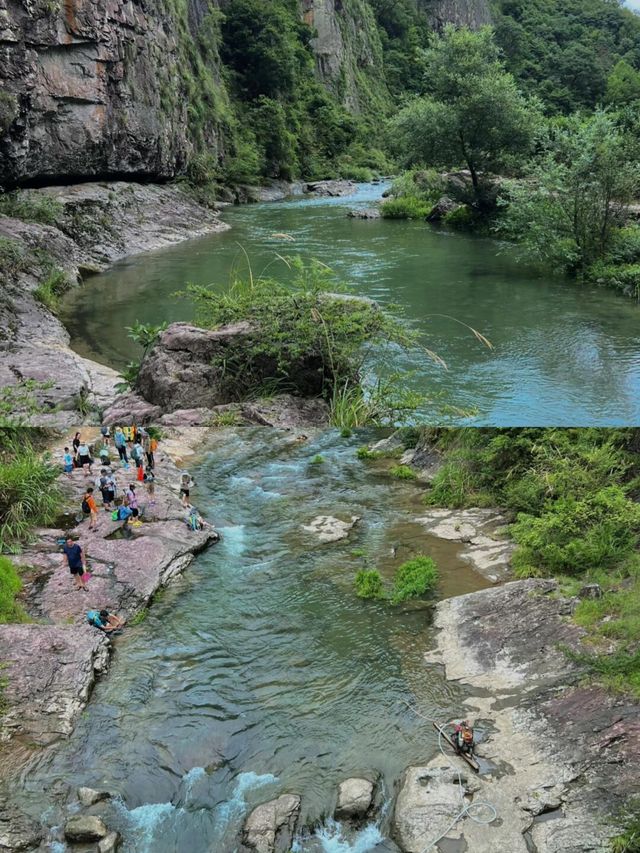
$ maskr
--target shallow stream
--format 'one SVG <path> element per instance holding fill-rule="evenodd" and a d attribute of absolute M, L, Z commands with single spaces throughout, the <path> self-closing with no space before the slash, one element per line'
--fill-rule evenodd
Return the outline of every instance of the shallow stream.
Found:
<path fill-rule="evenodd" d="M 385 363 L 396 369 L 416 372 L 405 382 L 436 400 L 423 413 L 441 425 L 446 407 L 456 407 L 464 413 L 450 416 L 452 422 L 499 426 L 624 424 L 640 422 L 640 305 L 608 290 L 537 274 L 515 260 L 513 250 L 493 240 L 459 234 L 418 222 L 347 219 L 348 208 L 368 206 L 382 193 L 382 185 L 362 185 L 355 196 L 343 198 L 304 198 L 225 209 L 224 218 L 232 227 L 229 231 L 128 259 L 69 294 L 61 317 L 71 332 L 73 347 L 82 354 L 118 368 L 140 355 L 124 329 L 137 320 L 153 323 L 193 319 L 193 305 L 173 295 L 188 282 L 226 286 L 233 266 L 247 264 L 242 249 L 249 256 L 255 276 L 269 266 L 270 276 L 288 275 L 277 254 L 321 259 L 358 292 L 386 304 L 396 303 L 421 335 L 422 342 L 447 362 L 447 371 L 430 360 L 421 349 L 407 355 L 396 351 Z M 473 327 L 488 337 L 495 348 L 488 350 L 457 320 Z"/>
<path fill-rule="evenodd" d="M 431 642 L 431 607 L 424 601 L 397 608 L 356 598 L 353 585 L 355 571 L 367 560 L 390 579 L 399 564 L 417 552 L 429 553 L 438 561 L 442 576 L 439 597 L 469 592 L 489 584 L 460 559 L 457 544 L 432 538 L 413 519 L 421 513 L 421 486 L 396 480 L 384 472 L 389 462 L 360 462 L 354 453 L 365 437 L 342 438 L 334 430 L 297 444 L 292 435 L 263 429 L 238 429 L 217 433 L 202 461 L 191 472 L 197 482 L 191 498 L 222 533 L 222 541 L 197 558 L 192 567 L 155 602 L 143 623 L 128 627 L 118 639 L 110 672 L 98 685 L 72 737 L 50 755 L 36 759 L 21 778 L 21 800 L 37 816 L 57 791 L 64 798 L 81 784 L 117 792 L 122 798 L 109 807 L 107 823 L 123 832 L 126 850 L 138 853 L 233 853 L 247 809 L 287 791 L 302 795 L 301 826 L 320 825 L 296 846 L 305 853 L 367 853 L 387 832 L 386 816 L 351 837 L 329 819 L 339 781 L 359 773 L 380 772 L 387 802 L 406 765 L 428 761 L 437 751 L 435 732 L 404 705 L 413 702 L 427 715 L 448 719 L 457 712 L 457 692 L 423 657 Z M 301 527 L 321 514 L 363 518 L 345 541 L 322 545 Z M 60 825 L 62 815 L 53 807 L 45 814 L 51 826 Z M 311 464 L 318 453 L 325 461 Z"/>

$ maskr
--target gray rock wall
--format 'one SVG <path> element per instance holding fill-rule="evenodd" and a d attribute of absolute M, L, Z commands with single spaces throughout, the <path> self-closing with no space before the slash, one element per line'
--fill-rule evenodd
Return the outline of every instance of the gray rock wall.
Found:
<path fill-rule="evenodd" d="M 185 21 L 176 21 L 164 4 L 142 0 L 65 0 L 64 4 L 47 0 L 0 0 L 0 185 L 10 185 L 30 180 L 52 183 L 58 178 L 83 179 L 92 176 L 145 176 L 169 179 L 184 167 L 190 148 L 187 130 L 187 98 L 181 96 L 181 58 L 186 42 L 191 38 Z M 209 0 L 190 0 L 188 20 L 192 28 L 198 28 L 209 5 Z M 215 150 L 217 141 L 214 127 L 208 129 L 208 141 Z"/>
<path fill-rule="evenodd" d="M 477 29 L 485 25 L 490 25 L 492 20 L 489 0 L 418 0 L 419 5 L 423 7 L 435 29 L 440 29 L 449 22 L 456 25 Z"/>

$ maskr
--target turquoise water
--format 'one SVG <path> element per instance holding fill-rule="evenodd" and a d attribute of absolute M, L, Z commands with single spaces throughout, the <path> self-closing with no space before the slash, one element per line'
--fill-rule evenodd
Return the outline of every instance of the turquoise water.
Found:
<path fill-rule="evenodd" d="M 429 760 L 438 750 L 433 730 L 406 707 L 406 701 L 419 706 L 425 714 L 450 719 L 455 713 L 458 694 L 423 657 L 431 642 L 431 608 L 422 601 L 397 608 L 357 599 L 353 587 L 354 575 L 366 559 L 353 553 L 362 549 L 389 579 L 401 561 L 420 551 L 433 555 L 442 570 L 441 596 L 468 592 L 488 585 L 459 558 L 457 544 L 433 539 L 411 520 L 422 512 L 421 486 L 384 475 L 385 462 L 362 463 L 354 455 L 364 436 L 343 439 L 334 431 L 295 445 L 290 435 L 260 428 L 219 433 L 203 463 L 193 472 L 197 485 L 192 494 L 197 506 L 221 530 L 223 541 L 206 551 L 152 609 L 143 624 L 128 628 L 117 642 L 110 673 L 98 685 L 73 735 L 50 756 L 37 758 L 21 779 L 21 797 L 32 813 L 41 815 L 55 791 L 63 797 L 81 784 L 115 791 L 120 797 L 109 808 L 107 823 L 123 832 L 126 850 L 138 853 L 233 853 L 247 809 L 287 791 L 302 795 L 301 827 L 315 825 L 296 845 L 300 853 L 367 853 L 387 832 L 387 815 L 355 836 L 330 820 L 339 781 L 362 772 L 380 772 L 387 798 L 407 765 Z M 346 541 L 323 545 L 301 528 L 319 514 L 363 518 Z M 60 825 L 62 816 L 50 808 L 49 824 Z M 318 452 L 325 460 L 320 466 L 309 463 Z"/>
<path fill-rule="evenodd" d="M 450 417 L 450 422 L 495 425 L 614 425 L 640 422 L 640 308 L 637 303 L 608 291 L 557 278 L 539 276 L 516 262 L 512 250 L 493 240 L 470 237 L 415 222 L 348 220 L 348 208 L 369 205 L 382 191 L 379 185 L 362 185 L 354 197 L 335 199 L 304 198 L 226 209 L 223 216 L 232 230 L 123 261 L 69 296 L 62 313 L 78 352 L 117 367 L 140 355 L 124 330 L 137 319 L 151 323 L 193 319 L 192 306 L 173 295 L 188 282 L 224 287 L 234 266 L 246 265 L 245 250 L 256 275 L 267 268 L 270 275 L 288 275 L 277 254 L 295 254 L 324 261 L 359 293 L 387 304 L 398 304 L 409 323 L 420 332 L 421 340 L 445 361 L 448 369 L 433 363 L 422 350 L 384 355 L 382 368 L 416 372 L 404 382 L 439 402 L 426 407 L 423 414 L 439 424 L 443 419 L 443 405 L 463 411 Z M 489 337 L 494 349 L 488 351 L 461 322 Z"/>

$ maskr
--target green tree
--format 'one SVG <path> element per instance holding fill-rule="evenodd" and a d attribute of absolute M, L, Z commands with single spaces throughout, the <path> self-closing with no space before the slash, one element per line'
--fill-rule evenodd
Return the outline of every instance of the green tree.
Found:
<path fill-rule="evenodd" d="M 521 95 L 512 76 L 506 71 L 491 29 L 485 28 L 475 33 L 448 26 L 441 37 L 435 36 L 426 57 L 428 94 L 409 103 L 391 123 L 392 141 L 405 166 L 421 164 L 447 168 L 465 165 L 470 172 L 476 196 L 480 196 L 480 172 L 508 169 L 530 150 L 538 120 L 537 104 L 529 101 Z"/>
<path fill-rule="evenodd" d="M 634 101 L 640 99 L 640 72 L 636 71 L 629 63 L 624 60 L 620 60 L 616 65 L 607 80 L 606 99 L 606 103 L 618 106 L 625 105 Z"/>
<path fill-rule="evenodd" d="M 606 254 L 617 228 L 624 219 L 626 206 L 640 188 L 640 168 L 637 162 L 635 142 L 620 127 L 614 117 L 602 110 L 587 119 L 574 116 L 551 128 L 547 141 L 544 154 L 533 163 L 526 181 L 507 186 L 508 207 L 499 227 L 503 234 L 520 242 L 531 256 L 551 266 L 561 266 L 570 272 L 582 274 L 588 266 Z"/>

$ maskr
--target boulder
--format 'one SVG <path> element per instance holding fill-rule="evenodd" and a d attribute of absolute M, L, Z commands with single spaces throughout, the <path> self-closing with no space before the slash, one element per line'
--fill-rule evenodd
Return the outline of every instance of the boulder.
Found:
<path fill-rule="evenodd" d="M 121 839 L 119 833 L 114 831 L 105 836 L 98 844 L 98 853 L 116 853 Z"/>
<path fill-rule="evenodd" d="M 162 414 L 162 409 L 158 406 L 150 403 L 138 394 L 133 392 L 118 396 L 103 412 L 102 420 L 104 424 L 110 426 L 134 422 L 140 425 L 145 425 L 156 421 Z"/>
<path fill-rule="evenodd" d="M 242 404 L 241 411 L 243 418 L 250 423 L 284 429 L 302 427 L 328 427 L 330 415 L 328 403 L 321 399 L 307 399 L 286 394 L 282 394 L 270 399 L 252 401 Z"/>
<path fill-rule="evenodd" d="M 426 218 L 430 222 L 440 222 L 449 214 L 459 209 L 462 205 L 447 196 L 442 196 L 434 206 Z"/>
<path fill-rule="evenodd" d="M 351 516 L 350 521 L 344 521 L 332 516 L 317 516 L 307 525 L 303 525 L 303 530 L 317 535 L 320 542 L 325 543 L 338 541 L 347 538 L 350 531 L 360 520 L 360 516 Z"/>
<path fill-rule="evenodd" d="M 100 791 L 87 787 L 80 787 L 77 792 L 78 799 L 83 807 L 89 807 L 98 802 L 110 799 L 111 795 L 108 791 Z"/>
<path fill-rule="evenodd" d="M 300 809 L 301 798 L 296 795 L 282 795 L 276 799 L 258 806 L 252 810 L 245 822 L 243 833 L 243 842 L 249 849 L 258 853 L 286 853 L 290 850 Z"/>
<path fill-rule="evenodd" d="M 357 821 L 363 820 L 372 809 L 375 787 L 375 783 L 369 779 L 353 777 L 341 782 L 338 789 L 338 799 L 335 814 L 336 819 L 347 819 Z"/>
<path fill-rule="evenodd" d="M 90 842 L 99 841 L 105 838 L 108 834 L 108 830 L 104 823 L 99 817 L 91 815 L 75 815 L 68 819 L 65 824 L 64 831 L 65 837 L 68 841 L 75 842 Z"/>
<path fill-rule="evenodd" d="M 347 180 L 323 180 L 307 183 L 306 186 L 306 192 L 322 196 L 339 197 L 349 195 L 354 193 L 356 189 L 356 185 L 353 181 Z"/>
<path fill-rule="evenodd" d="M 251 359 L 251 385 L 273 378 L 278 372 L 276 360 L 270 356 L 250 356 L 249 352 L 258 334 L 248 323 L 242 322 L 215 330 L 207 330 L 185 323 L 174 323 L 165 330 L 143 361 L 138 378 L 137 389 L 145 400 L 167 412 L 183 409 L 211 408 L 236 401 L 248 385 L 243 383 L 247 362 Z M 319 358 L 310 356 L 302 358 L 289 369 L 288 382 L 301 397 L 320 397 L 323 381 L 322 365 Z"/>
<path fill-rule="evenodd" d="M 603 594 L 601 586 L 596 583 L 591 584 L 584 585 L 579 591 L 577 596 L 581 599 L 598 599 L 602 598 Z"/>
<path fill-rule="evenodd" d="M 350 218 L 367 220 L 381 219 L 381 212 L 379 208 L 375 207 L 371 207 L 369 208 L 354 208 L 348 211 L 347 216 Z"/>
<path fill-rule="evenodd" d="M 43 831 L 40 825 L 21 811 L 6 797 L 4 793 L 0 791 L 0 851 L 29 851 L 37 848 L 43 837 Z"/>

